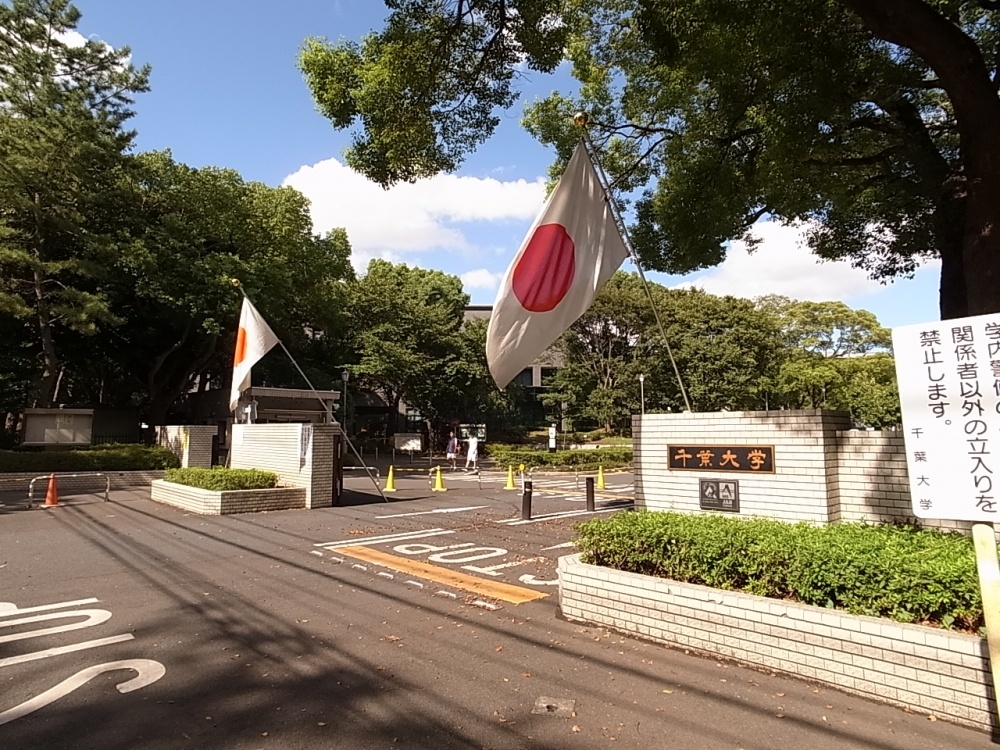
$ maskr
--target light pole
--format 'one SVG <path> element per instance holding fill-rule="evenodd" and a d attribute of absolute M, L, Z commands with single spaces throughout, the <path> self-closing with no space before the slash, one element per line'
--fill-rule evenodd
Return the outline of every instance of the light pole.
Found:
<path fill-rule="evenodd" d="M 639 374 L 638 378 L 640 383 L 641 412 L 641 415 L 644 416 L 645 409 L 644 408 L 644 374 Z"/>
<path fill-rule="evenodd" d="M 343 396 L 342 400 L 343 402 L 342 406 L 343 410 L 342 418 L 344 434 L 347 435 L 347 385 L 350 375 L 349 371 L 345 370 L 340 374 L 343 382 Z"/>

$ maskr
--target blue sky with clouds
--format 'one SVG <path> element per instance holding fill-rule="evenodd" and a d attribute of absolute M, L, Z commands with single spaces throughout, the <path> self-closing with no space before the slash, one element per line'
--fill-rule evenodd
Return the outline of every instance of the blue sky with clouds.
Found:
<path fill-rule="evenodd" d="M 76 0 L 83 15 L 78 31 L 118 47 L 130 45 L 135 63 L 152 65 L 151 92 L 140 96 L 133 125 L 138 131 L 137 147 L 142 150 L 170 149 L 177 160 L 193 165 L 236 168 L 246 179 L 294 186 L 310 197 L 315 231 L 346 226 L 359 272 L 373 256 L 445 271 L 460 276 L 474 304 L 492 304 L 499 280 L 543 201 L 545 174 L 553 156 L 518 125 L 524 103 L 556 90 L 573 91 L 570 76 L 529 74 L 522 87 L 522 99 L 504 118 L 497 135 L 468 160 L 458 172 L 385 191 L 344 167 L 342 154 L 351 134 L 335 131 L 317 111 L 295 62 L 298 50 L 306 36 L 355 39 L 380 26 L 386 10 L 379 0 L 295 0 L 285 3 L 260 0 L 175 0 Z M 684 277 L 650 274 L 650 278 L 667 285 L 695 284 L 713 293 L 751 297 L 772 293 L 803 299 L 837 299 L 875 312 L 884 325 L 895 326 L 937 319 L 938 268 L 928 266 L 911 279 L 884 286 L 842 263 L 818 263 L 799 244 L 797 230 L 764 222 L 756 229 L 764 241 L 751 257 L 735 242 L 724 265 Z"/>

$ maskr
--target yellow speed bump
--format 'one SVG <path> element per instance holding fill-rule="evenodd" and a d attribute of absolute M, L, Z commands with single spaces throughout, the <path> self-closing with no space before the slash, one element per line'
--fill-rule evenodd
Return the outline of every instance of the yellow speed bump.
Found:
<path fill-rule="evenodd" d="M 411 574 L 440 584 L 447 585 L 466 591 L 515 604 L 546 598 L 549 594 L 518 586 L 487 580 L 430 564 L 393 555 L 363 546 L 337 547 L 337 553 L 402 572 Z"/>

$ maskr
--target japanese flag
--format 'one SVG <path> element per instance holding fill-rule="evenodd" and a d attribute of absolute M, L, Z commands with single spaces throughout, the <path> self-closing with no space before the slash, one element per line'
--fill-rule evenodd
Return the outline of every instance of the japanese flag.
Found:
<path fill-rule="evenodd" d="M 233 375 L 230 402 L 230 410 L 235 412 L 241 392 L 251 386 L 251 369 L 279 340 L 250 301 L 244 296 L 239 325 L 234 356 Z"/>
<path fill-rule="evenodd" d="M 487 333 L 486 352 L 490 371 L 499 388 L 503 388 L 542 353 L 590 307 L 598 292 L 626 258 L 628 252 L 613 217 L 612 210 L 582 141 L 577 147 L 562 177 L 546 202 L 505 275 L 497 295 Z"/>

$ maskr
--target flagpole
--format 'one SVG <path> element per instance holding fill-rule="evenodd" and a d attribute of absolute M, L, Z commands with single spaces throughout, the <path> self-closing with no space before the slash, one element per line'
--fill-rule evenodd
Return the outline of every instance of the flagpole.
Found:
<path fill-rule="evenodd" d="M 682 378 L 667 337 L 656 305 L 652 296 L 650 287 L 615 200 L 610 189 L 610 183 L 597 156 L 597 149 L 588 133 L 589 116 L 582 111 L 574 115 L 574 122 L 581 128 L 581 136 L 589 158 L 597 173 L 607 202 L 630 257 L 638 272 L 673 369 L 686 409 L 692 411 L 691 405 Z"/>
<path fill-rule="evenodd" d="M 325 409 L 328 419 L 332 419 L 332 411 L 325 400 L 324 401 L 320 395 L 281 339 L 275 333 L 275 338 L 298 372 Z M 389 502 L 382 490 L 378 482 L 372 475 L 365 463 L 349 438 L 342 423 L 341 430 L 344 439 L 371 480 L 384 502 Z M 232 282 L 240 291 L 248 302 L 253 305 L 252 301 L 239 280 L 234 278 Z"/>

